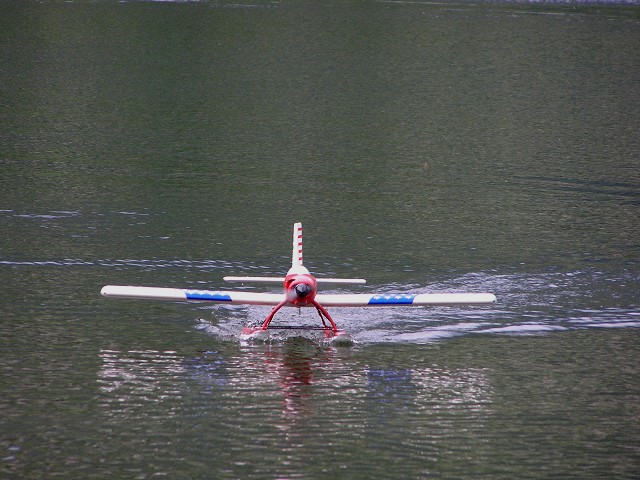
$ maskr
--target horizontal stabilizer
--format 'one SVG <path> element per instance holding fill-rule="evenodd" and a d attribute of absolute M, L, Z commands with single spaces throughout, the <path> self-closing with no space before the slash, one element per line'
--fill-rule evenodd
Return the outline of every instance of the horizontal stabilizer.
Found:
<path fill-rule="evenodd" d="M 283 277 L 264 277 L 242 276 L 225 276 L 223 279 L 230 282 L 265 282 L 282 283 L 286 279 Z M 348 278 L 343 279 L 333 278 L 316 278 L 317 283 L 349 284 L 366 284 L 366 279 Z"/>
<path fill-rule="evenodd" d="M 276 283 L 280 283 L 284 282 L 284 277 L 264 277 L 242 276 L 226 276 L 222 279 L 229 282 L 261 282 Z"/>
<path fill-rule="evenodd" d="M 316 281 L 319 283 L 345 284 L 366 284 L 366 279 L 350 278 L 317 278 L 316 276 Z"/>

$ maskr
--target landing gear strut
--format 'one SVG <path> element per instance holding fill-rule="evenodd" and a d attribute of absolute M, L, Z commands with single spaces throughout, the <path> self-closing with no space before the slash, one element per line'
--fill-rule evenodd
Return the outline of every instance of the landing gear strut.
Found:
<path fill-rule="evenodd" d="M 324 307 L 314 300 L 311 303 L 316 309 L 325 329 L 327 330 L 331 330 L 334 334 L 338 332 L 337 326 L 332 318 L 328 312 Z M 273 309 L 262 324 L 261 329 L 264 331 L 268 329 L 270 324 L 272 320 L 275 315 L 281 308 L 289 303 L 287 300 L 283 300 L 273 308 Z M 326 321 L 328 321 L 331 326 L 327 325 Z"/>

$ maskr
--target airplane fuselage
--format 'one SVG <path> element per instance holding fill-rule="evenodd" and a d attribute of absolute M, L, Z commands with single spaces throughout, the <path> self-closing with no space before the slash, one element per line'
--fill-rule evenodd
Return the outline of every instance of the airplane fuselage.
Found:
<path fill-rule="evenodd" d="M 299 307 L 306 306 L 314 303 L 317 292 L 317 282 L 314 276 L 310 274 L 306 268 L 300 265 L 296 265 L 291 268 L 285 277 L 284 282 L 284 290 L 286 298 L 289 303 Z"/>

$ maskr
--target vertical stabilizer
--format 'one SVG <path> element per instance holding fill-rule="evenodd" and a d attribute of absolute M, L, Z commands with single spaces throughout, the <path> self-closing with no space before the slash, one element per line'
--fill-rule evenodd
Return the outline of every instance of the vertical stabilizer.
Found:
<path fill-rule="evenodd" d="M 292 263 L 292 267 L 299 266 L 303 266 L 303 249 L 302 228 L 302 224 L 298 222 L 294 224 L 293 233 L 293 242 Z"/>

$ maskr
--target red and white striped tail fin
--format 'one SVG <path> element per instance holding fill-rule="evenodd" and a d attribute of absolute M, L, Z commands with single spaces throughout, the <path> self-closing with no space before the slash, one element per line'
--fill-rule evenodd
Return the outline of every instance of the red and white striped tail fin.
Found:
<path fill-rule="evenodd" d="M 303 266 L 303 247 L 302 228 L 302 224 L 299 222 L 294 224 L 293 233 L 293 242 L 292 263 L 292 267 L 299 266 Z"/>

